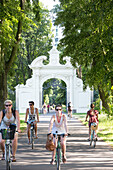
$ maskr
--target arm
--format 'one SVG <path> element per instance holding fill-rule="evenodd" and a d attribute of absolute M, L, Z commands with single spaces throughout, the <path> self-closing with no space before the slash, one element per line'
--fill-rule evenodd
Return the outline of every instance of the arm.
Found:
<path fill-rule="evenodd" d="M 20 121 L 19 112 L 16 110 L 15 112 L 16 116 L 17 128 L 18 132 L 21 132 L 20 127 Z"/>
<path fill-rule="evenodd" d="M 0 111 L 0 125 L 2 120 L 3 115 L 3 111 Z"/>
<path fill-rule="evenodd" d="M 29 111 L 27 107 L 26 111 L 25 122 L 26 123 L 27 123 L 27 119 Z"/>
<path fill-rule="evenodd" d="M 51 131 L 55 117 L 54 114 L 51 118 L 48 130 L 48 133 L 51 133 Z"/>
<path fill-rule="evenodd" d="M 36 107 L 36 112 L 37 118 L 37 122 L 39 122 L 39 113 L 37 108 Z"/>
<path fill-rule="evenodd" d="M 86 117 L 85 121 L 87 121 L 88 115 L 88 111 Z"/>

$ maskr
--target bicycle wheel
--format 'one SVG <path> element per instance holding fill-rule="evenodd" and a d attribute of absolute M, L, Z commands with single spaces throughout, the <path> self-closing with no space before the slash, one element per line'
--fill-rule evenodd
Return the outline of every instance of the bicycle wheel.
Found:
<path fill-rule="evenodd" d="M 60 170 L 60 148 L 58 148 L 57 151 L 57 170 Z"/>
<path fill-rule="evenodd" d="M 96 145 L 96 141 L 95 132 L 94 130 L 94 139 L 93 137 L 94 141 L 94 145 L 93 145 L 95 149 Z"/>
<path fill-rule="evenodd" d="M 35 130 L 31 129 L 31 141 L 32 149 L 34 149 L 34 131 Z"/>
<path fill-rule="evenodd" d="M 90 146 L 92 146 L 93 138 L 93 134 L 91 134 Z"/>
<path fill-rule="evenodd" d="M 5 149 L 6 153 L 5 152 L 6 156 L 6 170 L 11 170 L 11 165 L 10 152 L 10 145 L 5 145 Z"/>

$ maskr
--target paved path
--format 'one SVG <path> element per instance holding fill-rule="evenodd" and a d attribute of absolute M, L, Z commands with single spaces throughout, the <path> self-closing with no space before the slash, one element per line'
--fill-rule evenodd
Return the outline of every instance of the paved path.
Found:
<path fill-rule="evenodd" d="M 89 146 L 89 142 L 87 141 L 88 135 L 88 128 L 81 124 L 81 122 L 77 120 L 79 119 L 73 118 L 69 120 L 68 119 L 68 123 L 69 131 L 71 135 L 72 136 L 68 137 L 67 144 L 67 163 L 61 165 L 61 170 L 98 170 L 96 169 L 105 170 L 113 170 L 113 150 L 104 142 L 100 140 L 97 142 L 97 146 L 94 150 L 94 148 Z M 47 151 L 46 151 L 45 147 L 46 139 L 46 135 L 48 131 L 48 125 L 50 118 L 51 114 L 46 114 L 48 115 L 41 115 L 40 118 L 40 123 L 38 124 L 39 130 L 39 138 L 37 142 L 35 144 L 35 150 L 32 150 L 30 146 L 27 144 L 26 133 L 19 135 L 19 141 L 17 155 L 16 153 L 17 162 L 13 163 L 12 164 L 12 170 L 55 170 L 56 166 L 55 165 L 51 165 L 49 164 L 51 157 L 51 152 Z M 0 161 L 0 170 L 5 170 L 5 163 L 4 161 Z"/>

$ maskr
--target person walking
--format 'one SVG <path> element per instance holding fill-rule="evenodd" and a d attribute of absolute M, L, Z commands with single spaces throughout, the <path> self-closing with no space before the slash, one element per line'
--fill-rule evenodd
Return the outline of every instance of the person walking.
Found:
<path fill-rule="evenodd" d="M 48 111 L 49 114 L 50 105 L 48 103 L 47 107 Z"/>

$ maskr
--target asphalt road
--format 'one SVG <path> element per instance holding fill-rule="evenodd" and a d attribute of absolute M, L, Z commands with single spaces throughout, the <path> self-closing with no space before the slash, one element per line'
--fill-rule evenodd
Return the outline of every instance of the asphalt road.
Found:
<path fill-rule="evenodd" d="M 73 119 L 68 119 L 68 124 L 69 132 L 71 136 L 67 138 L 67 163 L 65 164 L 61 163 L 61 170 L 95 170 L 99 169 L 104 170 L 113 170 L 113 151 L 110 146 L 109 146 L 104 142 L 99 139 L 99 141 L 97 141 L 97 147 L 95 148 L 89 146 L 89 142 L 87 141 L 88 137 L 88 128 L 83 125 L 82 124 L 77 118 L 71 118 Z M 40 122 L 38 125 L 38 129 L 39 137 L 38 141 L 36 138 L 35 143 L 35 148 L 36 149 L 32 150 L 30 145 L 27 144 L 27 138 L 26 133 L 19 135 L 18 148 L 16 156 L 17 162 L 13 162 L 12 165 L 12 170 L 54 170 L 56 169 L 56 165 L 50 165 L 49 163 L 51 159 L 51 152 L 47 151 L 45 148 L 46 139 L 46 135 L 48 132 L 48 126 L 51 114 L 47 114 L 45 115 L 41 115 L 40 118 Z M 5 161 L 0 161 L 0 170 L 5 170 Z"/>

